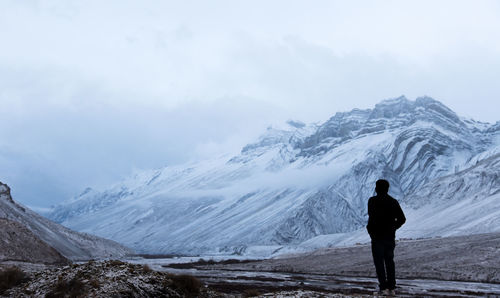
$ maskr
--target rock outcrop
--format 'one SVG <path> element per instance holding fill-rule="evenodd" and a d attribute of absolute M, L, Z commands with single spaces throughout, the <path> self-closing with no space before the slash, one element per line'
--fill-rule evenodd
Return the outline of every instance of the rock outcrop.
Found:
<path fill-rule="evenodd" d="M 16 286 L 8 290 L 0 296 L 13 297 L 140 297 L 203 297 L 207 298 L 214 297 L 225 297 L 204 286 L 201 282 L 192 276 L 182 275 L 178 276 L 164 272 L 154 271 L 146 265 L 136 265 L 114 260 L 109 261 L 89 262 L 81 264 L 75 264 L 68 266 L 60 266 L 56 268 L 48 268 L 29 273 L 28 277 L 29 281 Z"/>

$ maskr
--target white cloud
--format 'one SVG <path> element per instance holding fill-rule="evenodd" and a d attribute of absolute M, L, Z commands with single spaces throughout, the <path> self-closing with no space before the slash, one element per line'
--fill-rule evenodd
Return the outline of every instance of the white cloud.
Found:
<path fill-rule="evenodd" d="M 382 99 L 404 94 L 411 98 L 426 94 L 442 101 L 460 114 L 488 121 L 496 121 L 500 91 L 497 83 L 500 68 L 500 31 L 500 4 L 496 1 L 233 1 L 13 1 L 0 2 L 0 127 L 0 167 L 0 179 L 14 184 L 13 191 L 20 187 L 19 199 L 39 206 L 63 199 L 88 185 L 104 185 L 129 173 L 131 168 L 148 168 L 208 156 L 224 149 L 234 151 L 271 122 L 293 118 L 308 122 L 324 120 L 336 112 L 358 107 L 369 108 Z"/>

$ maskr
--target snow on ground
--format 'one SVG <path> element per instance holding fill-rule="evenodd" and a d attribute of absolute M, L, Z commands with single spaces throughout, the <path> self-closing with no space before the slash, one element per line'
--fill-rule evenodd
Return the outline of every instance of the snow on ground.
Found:
<path fill-rule="evenodd" d="M 228 263 L 197 265 L 177 267 L 159 260 L 155 264 L 154 268 L 178 274 L 186 272 L 197 276 L 216 289 L 252 289 L 261 293 L 278 293 L 284 297 L 321 297 L 321 293 L 327 297 L 342 297 L 346 295 L 350 297 L 371 297 L 377 286 L 370 245 L 355 245 L 347 247 L 325 248 L 306 253 L 298 253 L 271 259 L 257 260 L 249 262 L 236 261 Z M 479 296 L 500 297 L 500 233 L 490 233 L 477 235 L 416 240 L 404 240 L 398 241 L 395 252 L 396 272 L 398 286 L 396 290 L 399 297 L 475 297 Z"/>
<path fill-rule="evenodd" d="M 478 282 L 500 283 L 500 233 L 485 234 L 416 240 L 404 240 L 398 241 L 395 251 L 395 259 L 398 277 L 410 279 L 424 278 L 446 280 L 458 280 Z M 352 246 L 325 248 L 306 253 L 283 255 L 278 258 L 264 260 L 259 262 L 229 265 L 223 268 L 230 269 L 264 271 L 297 272 L 315 274 L 329 274 L 364 277 L 370 276 L 375 278 L 370 245 L 356 245 Z"/>

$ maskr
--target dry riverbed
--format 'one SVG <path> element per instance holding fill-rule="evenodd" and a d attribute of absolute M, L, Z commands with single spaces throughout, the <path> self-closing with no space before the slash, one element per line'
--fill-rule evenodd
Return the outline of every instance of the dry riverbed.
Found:
<path fill-rule="evenodd" d="M 282 256 L 278 258 L 252 261 L 232 261 L 216 262 L 206 261 L 187 264 L 172 264 L 160 266 L 160 270 L 172 272 L 188 272 L 198 277 L 214 288 L 227 293 L 253 289 L 260 293 L 281 291 L 312 291 L 325 294 L 366 295 L 370 296 L 377 286 L 369 245 L 358 245 L 350 247 L 332 248 L 321 249 L 310 253 Z M 426 297 L 439 296 L 462 297 L 485 296 L 500 297 L 500 233 L 431 239 L 399 241 L 395 252 L 397 269 L 399 297 L 414 296 Z"/>

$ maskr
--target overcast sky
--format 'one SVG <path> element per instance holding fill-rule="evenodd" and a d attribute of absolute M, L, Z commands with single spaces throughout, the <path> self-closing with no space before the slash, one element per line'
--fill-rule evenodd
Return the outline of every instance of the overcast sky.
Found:
<path fill-rule="evenodd" d="M 405 95 L 411 99 L 425 94 L 439 100 L 461 115 L 488 122 L 500 121 L 500 1 L 268 1 L 146 1 L 69 1 L 36 1 L 0 0 L 0 181 L 10 184 L 16 200 L 33 207 L 45 207 L 69 198 L 89 186 L 101 189 L 140 169 L 154 168 L 205 158 L 225 152 L 238 152 L 241 146 L 255 139 L 267 126 L 293 119 L 309 122 L 324 121 L 337 112 L 358 108 L 371 108 L 381 100 Z"/>

